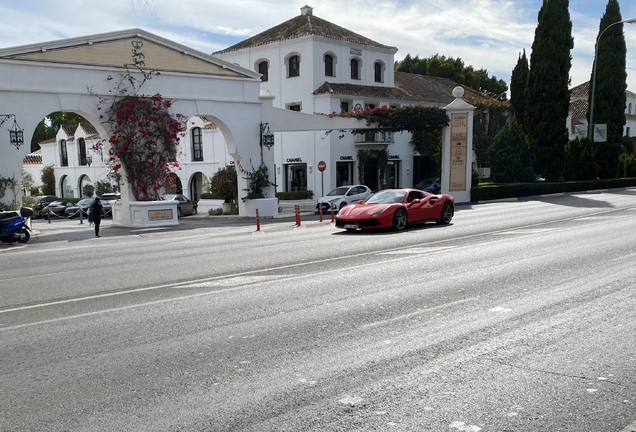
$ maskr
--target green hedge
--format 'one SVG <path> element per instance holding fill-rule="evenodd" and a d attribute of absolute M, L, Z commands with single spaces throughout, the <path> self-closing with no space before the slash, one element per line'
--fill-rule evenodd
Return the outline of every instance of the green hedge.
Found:
<path fill-rule="evenodd" d="M 200 195 L 200 199 L 220 199 L 222 200 L 223 198 L 211 193 L 203 193 Z"/>
<path fill-rule="evenodd" d="M 303 191 L 280 192 L 276 193 L 276 197 L 280 200 L 300 200 L 313 199 L 315 193 L 311 190 L 301 190 Z"/>
<path fill-rule="evenodd" d="M 497 184 L 489 183 L 480 185 L 471 189 L 471 201 L 480 201 L 543 195 L 570 192 L 577 192 L 593 190 L 619 188 L 636 186 L 636 178 L 622 178 L 618 179 L 611 179 L 575 182 L 566 182 L 548 183 L 544 182 L 509 184 Z"/>

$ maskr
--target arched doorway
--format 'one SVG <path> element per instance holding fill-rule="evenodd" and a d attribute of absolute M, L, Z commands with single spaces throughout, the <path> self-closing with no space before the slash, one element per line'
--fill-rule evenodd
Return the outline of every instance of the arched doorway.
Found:
<path fill-rule="evenodd" d="M 183 194 L 183 189 L 181 179 L 174 173 L 170 173 L 167 181 L 166 188 L 166 193 L 171 194 Z"/>
<path fill-rule="evenodd" d="M 191 200 L 196 201 L 200 199 L 201 194 L 209 191 L 209 180 L 202 172 L 198 172 L 193 174 L 190 180 L 189 191 Z"/>
<path fill-rule="evenodd" d="M 94 194 L 94 187 L 89 176 L 87 175 L 82 175 L 79 180 L 78 185 L 79 187 L 80 197 L 92 197 Z M 87 185 L 93 187 L 92 192 L 93 193 L 88 194 L 85 192 L 85 188 Z"/>
<path fill-rule="evenodd" d="M 60 182 L 61 198 L 73 198 L 74 196 L 74 191 L 73 186 L 70 179 L 67 175 L 65 175 L 61 177 Z"/>

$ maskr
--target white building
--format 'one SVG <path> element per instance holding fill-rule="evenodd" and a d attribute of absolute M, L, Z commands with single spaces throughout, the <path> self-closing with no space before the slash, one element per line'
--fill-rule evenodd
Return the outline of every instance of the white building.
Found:
<path fill-rule="evenodd" d="M 44 166 L 53 165 L 55 170 L 56 184 L 56 195 L 63 198 L 83 197 L 82 188 L 87 184 L 94 184 L 99 181 L 106 181 L 116 186 L 108 177 L 108 156 L 104 154 L 102 141 L 96 129 L 89 123 L 83 123 L 79 125 L 63 125 L 55 138 L 40 143 L 41 149 L 25 157 L 23 169 L 31 174 L 34 180 L 34 186 L 41 186 L 41 171 Z M 205 116 L 188 118 L 180 139 L 180 153 L 177 158 L 180 168 L 173 171 L 176 178 L 177 191 L 195 200 L 200 198 L 201 193 L 209 191 L 209 180 L 219 168 L 234 164 L 233 158 L 228 154 L 224 137 L 213 122 Z"/>
<path fill-rule="evenodd" d="M 584 133 L 586 133 L 588 123 L 587 119 L 588 103 L 588 97 L 590 84 L 589 81 L 572 88 L 570 101 L 569 114 L 567 121 L 567 125 L 569 133 L 570 140 L 577 138 L 577 129 Z M 626 105 L 625 109 L 626 119 L 623 135 L 629 137 L 636 137 L 636 94 L 630 91 L 626 91 Z"/>
<path fill-rule="evenodd" d="M 397 72 L 393 70 L 394 58 L 397 48 L 379 43 L 315 16 L 311 7 L 303 6 L 300 15 L 213 55 L 236 65 L 259 72 L 262 76 L 261 91 L 270 92 L 274 97 L 273 106 L 299 112 L 328 114 L 336 112 L 362 109 L 366 107 L 421 105 L 444 107 L 454 100 L 451 90 L 458 85 L 448 79 Z M 276 132 L 274 150 L 277 191 L 313 190 L 318 197 L 339 185 L 362 183 L 373 189 L 384 187 L 411 187 L 423 178 L 437 175 L 439 167 L 432 172 L 430 162 L 415 154 L 408 133 L 369 133 L 357 135 L 335 131 L 328 134 L 323 131 Z M 495 100 L 475 91 L 466 88 L 465 100 L 474 105 Z M 377 151 L 384 152 L 389 162 L 385 173 Z M 318 165 L 326 166 L 324 173 L 317 170 Z"/>

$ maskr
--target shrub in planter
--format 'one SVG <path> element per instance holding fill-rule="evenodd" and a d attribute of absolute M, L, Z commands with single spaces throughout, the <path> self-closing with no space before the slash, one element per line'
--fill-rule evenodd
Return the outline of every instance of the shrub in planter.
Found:
<path fill-rule="evenodd" d="M 218 200 L 223 199 L 222 197 L 213 193 L 209 193 L 203 193 L 200 195 L 200 199 L 209 199 Z"/>
<path fill-rule="evenodd" d="M 238 197 L 238 182 L 236 170 L 234 166 L 228 166 L 220 169 L 214 174 L 210 181 L 210 192 L 214 195 L 219 197 L 224 200 L 225 203 L 231 203 Z"/>
<path fill-rule="evenodd" d="M 303 190 L 299 191 L 280 192 L 276 193 L 276 197 L 280 200 L 302 200 L 313 199 L 315 193 L 311 190 Z"/>

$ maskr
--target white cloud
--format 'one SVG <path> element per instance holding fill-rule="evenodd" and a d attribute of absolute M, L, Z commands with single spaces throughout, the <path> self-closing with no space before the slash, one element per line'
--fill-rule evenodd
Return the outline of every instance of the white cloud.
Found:
<path fill-rule="evenodd" d="M 313 6 L 315 15 L 384 44 L 399 48 L 396 59 L 401 59 L 408 53 L 425 57 L 437 54 L 461 58 L 465 64 L 487 69 L 489 73 L 507 81 L 521 51 L 525 48 L 529 57 L 541 0 L 346 0 L 322 0 L 312 4 L 311 0 L 183 0 L 179 2 L 164 0 L 111 0 L 104 2 L 89 0 L 25 0 L 0 6 L 3 25 L 0 29 L 0 48 L 139 27 L 198 50 L 210 53 L 224 48 L 238 41 L 229 37 L 243 39 L 279 24 L 299 14 L 301 7 L 308 3 Z M 572 84 L 576 85 L 589 79 L 598 25 L 607 0 L 571 0 L 570 8 L 575 44 L 573 51 Z M 636 92 L 636 25 L 625 25 L 625 33 L 628 49 L 628 86 Z M 623 1 L 623 17 L 636 17 L 636 5 Z"/>

